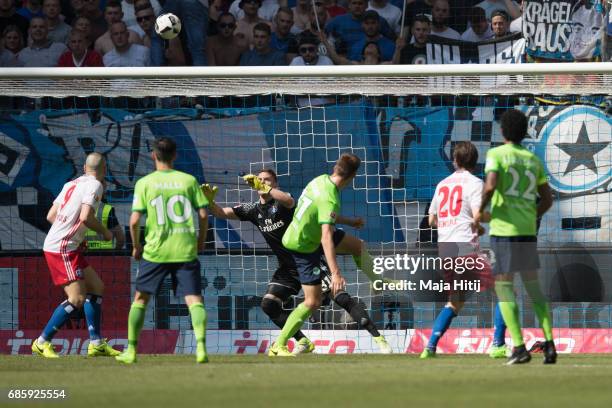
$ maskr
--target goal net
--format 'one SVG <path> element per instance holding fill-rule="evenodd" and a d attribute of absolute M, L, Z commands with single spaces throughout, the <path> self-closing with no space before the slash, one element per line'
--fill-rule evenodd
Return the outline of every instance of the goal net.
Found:
<path fill-rule="evenodd" d="M 117 346 L 127 343 L 127 320 L 138 264 L 130 258 L 128 224 L 135 181 L 152 171 L 151 144 L 156 137 L 172 136 L 179 146 L 176 168 L 194 175 L 200 182 L 218 185 L 217 204 L 229 207 L 259 199 L 240 177 L 269 167 L 276 171 L 280 188 L 297 198 L 310 179 L 329 171 L 342 152 L 354 152 L 363 163 L 352 185 L 342 192 L 342 215 L 363 218 L 366 224 L 360 231 L 344 225 L 345 231 L 362 239 L 373 256 L 436 254 L 436 232 L 427 225 L 426 215 L 436 184 L 453 171 L 451 153 L 456 141 L 472 141 L 480 151 L 476 174 L 482 178 L 486 151 L 502 143 L 499 118 L 508 109 L 519 109 L 529 117 L 529 133 L 523 144 L 542 159 L 555 197 L 553 208 L 541 219 L 538 236 L 541 286 L 551 301 L 558 348 L 565 352 L 610 352 L 612 286 L 610 234 L 612 159 L 612 63 L 579 63 L 573 64 L 287 67 L 272 71 L 267 67 L 233 68 L 80 69 L 76 70 L 34 69 L 4 70 L 0 75 L 0 351 L 24 354 L 64 295 L 52 284 L 40 249 L 49 226 L 44 216 L 65 182 L 80 175 L 86 154 L 96 151 L 105 155 L 108 165 L 106 202 L 113 207 L 118 224 L 128 235 L 124 248 L 88 249 L 87 258 L 104 280 L 103 333 Z M 207 249 L 200 257 L 208 324 L 207 346 L 212 353 L 264 353 L 279 332 L 259 306 L 278 263 L 255 226 L 249 223 L 211 218 Z M 420 290 L 375 291 L 349 255 L 340 255 L 340 267 L 347 281 L 347 291 L 367 310 L 373 323 L 397 352 L 421 352 L 436 315 L 445 304 L 448 294 L 431 287 Z M 189 353 L 195 349 L 188 311 L 168 280 L 148 309 L 141 344 L 142 352 Z M 303 328 L 321 353 L 379 352 L 372 336 L 343 309 L 328 299 Z M 486 352 L 491 343 L 494 295 L 487 292 L 472 294 L 438 348 L 443 352 Z M 87 334 L 82 316 L 77 316 L 54 339 L 61 353 L 78 354 L 86 352 Z M 528 347 L 542 336 L 527 297 L 518 291 Z M 392 268 L 382 276 L 410 280 L 410 274 Z M 301 293 L 284 304 L 290 310 L 303 299 Z"/>

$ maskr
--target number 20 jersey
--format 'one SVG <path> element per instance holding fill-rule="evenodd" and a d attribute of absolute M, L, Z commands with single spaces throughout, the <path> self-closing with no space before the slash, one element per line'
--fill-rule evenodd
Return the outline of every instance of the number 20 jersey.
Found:
<path fill-rule="evenodd" d="M 478 209 L 481 203 L 483 184 L 482 180 L 467 171 L 457 171 L 452 174 L 443 180 L 437 185 L 429 211 L 429 214 L 437 214 L 438 242 L 469 242 L 476 243 L 478 240 L 477 232 L 472 230 L 473 215 L 473 209 Z"/>
<path fill-rule="evenodd" d="M 74 252 L 82 242 L 88 228 L 80 221 L 80 216 L 82 204 L 90 205 L 97 212 L 103 192 L 103 186 L 94 176 L 88 175 L 84 175 L 65 184 L 53 204 L 58 206 L 56 218 L 47 235 L 44 242 L 43 248 L 44 252 L 59 253 Z"/>
<path fill-rule="evenodd" d="M 144 247 L 143 258 L 149 262 L 162 263 L 188 262 L 197 259 L 197 238 L 194 220 L 193 211 L 207 207 L 209 203 L 204 196 L 196 179 L 191 175 L 175 170 L 165 170 L 154 172 L 138 180 L 135 186 L 132 211 L 146 214 L 145 239 L 146 243 Z"/>

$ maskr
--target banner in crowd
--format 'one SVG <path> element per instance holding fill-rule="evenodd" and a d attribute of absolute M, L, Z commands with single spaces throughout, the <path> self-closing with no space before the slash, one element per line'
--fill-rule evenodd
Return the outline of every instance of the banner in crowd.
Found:
<path fill-rule="evenodd" d="M 525 41 L 520 33 L 516 33 L 503 37 L 476 43 L 449 39 L 432 35 L 428 38 L 428 42 L 426 46 L 428 64 L 487 64 L 522 63 L 525 45 Z"/>
<path fill-rule="evenodd" d="M 155 137 L 169 134 L 177 140 L 179 151 L 176 167 L 193 175 L 201 182 L 208 182 L 220 186 L 218 200 L 221 205 L 256 200 L 256 196 L 240 178 L 241 174 L 267 167 L 278 170 L 280 186 L 297 198 L 308 181 L 320 174 L 329 172 L 342 151 L 351 150 L 361 156 L 364 162 L 352 187 L 342 192 L 342 214 L 365 217 L 367 227 L 358 234 L 371 244 L 415 242 L 419 224 L 436 184 L 452 172 L 451 148 L 456 141 L 470 140 L 478 147 L 480 156 L 477 171 L 481 176 L 486 150 L 502 142 L 498 119 L 510 100 L 501 103 L 491 97 L 482 97 L 478 105 L 450 107 L 374 107 L 366 97 L 350 104 L 306 107 L 292 110 L 266 111 L 238 116 L 212 114 L 190 109 L 152 111 L 136 117 L 131 112 L 115 109 L 50 111 L 35 111 L 0 118 L 0 243 L 3 250 L 40 249 L 49 226 L 44 216 L 64 183 L 80 174 L 86 155 L 93 150 L 103 153 L 108 161 L 108 191 L 105 198 L 115 207 L 119 223 L 125 227 L 129 218 L 132 191 L 136 181 L 154 169 L 149 149 Z M 612 150 L 612 119 L 605 109 L 593 105 L 576 104 L 565 106 L 520 107 L 529 117 L 529 138 L 523 142 L 543 160 L 551 185 L 561 200 L 544 219 L 540 234 L 542 241 L 589 243 L 610 242 L 609 214 L 612 201 L 610 190 Z M 244 222 L 215 220 L 215 237 L 219 248 L 249 248 L 266 246 L 258 232 Z"/>
<path fill-rule="evenodd" d="M 602 54 L 602 49 L 607 24 L 604 0 L 525 0 L 523 15 L 523 34 L 526 41 L 526 51 L 529 56 L 537 58 L 570 61 L 580 61 L 597 60 Z"/>
<path fill-rule="evenodd" d="M 280 330 L 207 330 L 207 349 L 210 354 L 267 354 L 269 347 L 279 334 Z M 304 334 L 315 344 L 315 354 L 370 354 L 379 352 L 376 343 L 367 331 L 349 330 L 305 330 Z M 580 353 L 612 353 L 612 332 L 608 329 L 577 329 L 561 328 L 554 330 L 555 340 L 558 352 L 563 354 Z M 196 342 L 192 330 L 142 330 L 139 341 L 139 354 L 195 354 Z M 463 354 L 486 354 L 490 346 L 493 333 L 493 329 L 449 329 L 438 345 L 438 353 Z M 420 329 L 408 330 L 382 330 L 381 334 L 385 337 L 395 353 L 421 353 L 432 330 Z M 31 354 L 31 344 L 40 333 L 32 330 L 0 330 L 0 354 Z M 53 340 L 56 351 L 63 355 L 86 355 L 89 341 L 86 330 L 61 330 Z M 112 331 L 105 334 L 109 336 L 109 344 L 119 349 L 127 345 L 127 331 Z M 528 349 L 537 341 L 544 341 L 541 329 L 523 328 L 525 343 Z M 292 350 L 295 342 L 291 338 L 288 343 L 288 348 Z M 507 344 L 511 344 L 511 338 L 506 338 Z"/>

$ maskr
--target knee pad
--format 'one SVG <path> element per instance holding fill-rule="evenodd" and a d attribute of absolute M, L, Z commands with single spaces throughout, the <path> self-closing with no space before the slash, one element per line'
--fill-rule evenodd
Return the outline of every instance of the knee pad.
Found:
<path fill-rule="evenodd" d="M 282 310 L 282 303 L 279 298 L 274 299 L 266 297 L 262 298 L 261 306 L 262 310 L 271 318 L 273 319 L 277 317 L 281 314 Z"/>

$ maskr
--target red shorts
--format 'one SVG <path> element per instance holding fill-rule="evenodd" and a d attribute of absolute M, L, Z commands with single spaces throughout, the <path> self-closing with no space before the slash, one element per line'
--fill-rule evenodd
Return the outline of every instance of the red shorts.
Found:
<path fill-rule="evenodd" d="M 64 285 L 74 281 L 84 279 L 84 269 L 88 267 L 89 265 L 84 256 L 79 250 L 71 252 L 65 253 L 58 253 L 44 252 L 45 258 L 49 268 L 53 282 L 56 286 Z"/>

